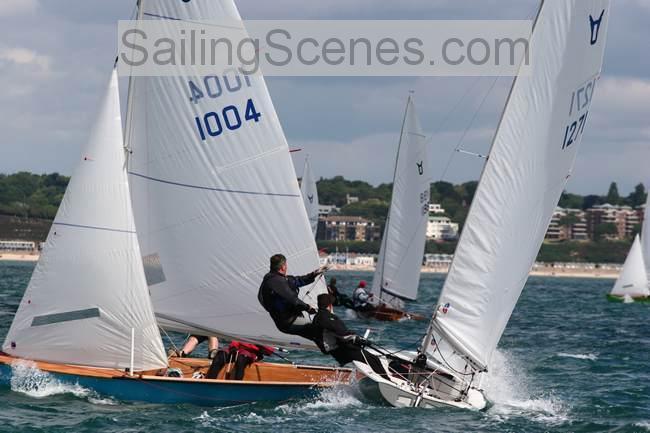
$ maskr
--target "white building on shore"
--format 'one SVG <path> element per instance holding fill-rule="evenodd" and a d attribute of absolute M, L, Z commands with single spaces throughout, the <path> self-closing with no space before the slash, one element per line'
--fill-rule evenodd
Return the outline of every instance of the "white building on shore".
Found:
<path fill-rule="evenodd" d="M 445 241 L 455 240 L 458 238 L 459 226 L 457 223 L 452 222 L 450 218 L 443 216 L 434 216 L 430 215 L 427 227 L 426 236 L 428 240 Z"/>
<path fill-rule="evenodd" d="M 13 251 L 30 252 L 36 250 L 36 243 L 28 241 L 8 240 L 0 240 L 0 251 Z"/>

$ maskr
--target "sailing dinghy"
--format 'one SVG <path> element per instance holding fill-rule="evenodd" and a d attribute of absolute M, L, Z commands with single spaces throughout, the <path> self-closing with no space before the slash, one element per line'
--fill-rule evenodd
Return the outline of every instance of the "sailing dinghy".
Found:
<path fill-rule="evenodd" d="M 307 157 L 305 163 L 300 186 L 301 186 L 301 193 L 314 238 L 316 237 L 318 228 L 319 210 L 319 204 L 317 186 L 316 180 L 313 173 L 309 157 Z"/>
<path fill-rule="evenodd" d="M 395 165 L 392 196 L 372 285 L 372 297 L 378 300 L 377 308 L 361 315 L 384 321 L 393 321 L 405 319 L 424 320 L 423 316 L 402 311 L 404 300 L 416 301 L 425 246 L 430 196 L 430 176 L 426 137 L 422 130 L 416 113 L 413 95 L 409 95 L 405 112 Z"/>
<path fill-rule="evenodd" d="M 208 359 L 166 358 L 158 328 L 287 347 L 315 348 L 313 342 L 280 333 L 257 301 L 257 291 L 271 255 L 281 251 L 288 257 L 292 272 L 302 275 L 318 267 L 318 255 L 295 176 L 287 144 L 262 76 L 225 75 L 198 78 L 185 68 L 177 77 L 132 77 L 128 95 L 126 147 L 122 138 L 118 85 L 115 72 L 96 127 L 63 200 L 41 256 L 0 354 L 0 376 L 8 382 L 14 362 L 28 362 L 64 381 L 78 383 L 122 400 L 213 405 L 226 405 L 258 401 L 280 401 L 314 395 L 320 389 L 350 382 L 351 375 L 348 369 L 259 362 L 247 367 L 243 381 L 218 380 L 196 379 L 210 367 Z M 139 0 L 139 19 L 180 20 L 241 19 L 233 2 L 185 2 L 166 0 Z M 220 115 L 249 120 L 219 137 L 211 134 L 203 140 L 196 120 L 212 116 L 221 105 Z M 213 84 L 228 81 L 228 94 L 205 93 L 205 98 L 187 99 L 187 83 Z M 316 296 L 327 291 L 321 279 L 311 286 L 302 289 L 301 298 L 314 306 Z M 172 370 L 181 377 L 169 377 Z"/>
<path fill-rule="evenodd" d="M 385 353 L 382 360 L 391 373 L 388 380 L 376 374 L 364 364 L 355 365 L 364 376 L 360 384 L 364 393 L 399 407 L 453 407 L 478 410 L 486 409 L 487 401 L 481 384 L 490 367 L 491 359 L 534 263 L 556 205 L 570 175 L 585 126 L 595 87 L 601 71 L 609 18 L 610 0 L 545 0 L 540 7 L 530 43 L 531 72 L 529 76 L 519 75 L 514 82 L 450 269 L 426 335 L 418 352 Z"/>
<path fill-rule="evenodd" d="M 647 213 L 650 208 L 650 194 L 648 194 L 645 209 L 646 214 L 642 226 L 641 237 L 636 236 L 616 282 L 612 290 L 607 296 L 608 300 L 615 302 L 623 302 L 627 303 L 636 302 L 650 302 L 650 281 L 648 277 L 650 270 L 650 218 L 647 217 Z"/>

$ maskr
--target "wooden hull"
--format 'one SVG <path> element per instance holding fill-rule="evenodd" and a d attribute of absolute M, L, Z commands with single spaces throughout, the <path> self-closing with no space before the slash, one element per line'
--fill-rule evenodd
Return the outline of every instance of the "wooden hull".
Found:
<path fill-rule="evenodd" d="M 625 301 L 624 297 L 608 294 L 607 297 L 608 301 L 613 302 L 621 303 L 625 302 Z M 650 303 L 650 297 L 634 297 L 631 299 L 633 299 L 635 303 Z"/>
<path fill-rule="evenodd" d="M 161 376 L 161 371 L 143 372 L 131 377 L 121 371 L 116 370 L 27 361 L 0 354 L 0 383 L 9 384 L 13 373 L 12 364 L 18 362 L 27 362 L 64 383 L 76 384 L 122 401 L 135 401 L 164 404 L 192 404 L 204 406 L 227 406 L 255 402 L 276 402 L 314 397 L 324 389 L 340 385 L 349 384 L 352 377 L 351 370 L 330 368 L 267 363 L 262 362 L 251 365 L 247 370 L 243 381 L 196 379 L 191 378 L 194 372 L 206 372 L 210 361 L 199 359 L 170 359 L 170 367 L 182 370 L 183 377 L 179 378 Z"/>
<path fill-rule="evenodd" d="M 405 320 L 415 320 L 419 321 L 426 320 L 424 316 L 399 310 L 394 308 L 389 307 L 384 304 L 382 304 L 374 310 L 365 312 L 358 312 L 361 316 L 365 318 L 369 318 L 381 321 L 388 321 L 386 322 Z"/>

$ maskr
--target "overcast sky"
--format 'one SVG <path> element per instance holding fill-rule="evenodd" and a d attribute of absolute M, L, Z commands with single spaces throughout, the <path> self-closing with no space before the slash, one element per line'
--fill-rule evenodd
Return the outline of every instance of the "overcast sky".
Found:
<path fill-rule="evenodd" d="M 444 169 L 485 94 L 489 95 L 463 141 L 462 149 L 486 153 L 512 79 L 500 77 L 490 92 L 494 78 L 268 78 L 270 92 L 291 146 L 305 149 L 294 157 L 300 174 L 305 153 L 310 153 L 317 176 L 330 177 L 336 175 L 377 183 L 390 181 L 401 121 L 408 91 L 416 91 L 416 103 L 423 128 L 432 136 L 430 153 L 438 178 L 453 182 L 477 179 L 483 160 L 456 154 L 445 174 Z M 0 0 L 0 84 L 0 174 L 21 171 L 70 173 L 87 136 L 116 54 L 116 20 L 130 18 L 136 0 Z M 650 182 L 650 50 L 650 0 L 613 0 L 607 52 L 604 71 L 574 174 L 568 189 L 580 193 L 605 193 L 610 181 L 618 181 L 621 192 L 628 193 L 637 182 Z M 535 10 L 539 0 L 325 0 L 313 1 L 281 0 L 238 0 L 243 19 L 527 19 Z M 469 89 L 473 89 L 455 112 L 449 113 Z"/>

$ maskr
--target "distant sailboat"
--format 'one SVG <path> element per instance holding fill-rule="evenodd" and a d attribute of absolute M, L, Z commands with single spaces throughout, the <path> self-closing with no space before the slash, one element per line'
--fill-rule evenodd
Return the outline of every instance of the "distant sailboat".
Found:
<path fill-rule="evenodd" d="M 281 346 L 316 348 L 312 342 L 279 332 L 257 301 L 257 290 L 273 253 L 285 253 L 292 273 L 306 273 L 318 267 L 318 255 L 295 176 L 287 144 L 262 76 L 225 75 L 199 78 L 184 68 L 178 77 L 132 78 L 129 88 L 126 141 L 122 139 L 118 84 L 115 71 L 96 128 L 67 190 L 39 261 L 0 353 L 0 379 L 9 380 L 13 363 L 27 361 L 65 381 L 77 383 L 124 400 L 221 405 L 260 401 L 276 401 L 312 396 L 321 389 L 350 381 L 350 369 L 259 362 L 248 368 L 242 381 L 216 380 L 192 378 L 197 373 L 207 373 L 209 359 L 167 359 L 158 328 Z M 139 0 L 138 17 L 163 20 L 240 19 L 234 1 L 194 2 Z M 216 95 L 187 99 L 187 84 L 212 85 L 220 79 L 230 91 L 217 100 L 226 107 L 218 114 L 214 112 Z M 229 128 L 217 134 L 215 128 L 202 140 L 200 120 L 222 115 Z M 322 279 L 301 291 L 301 299 L 315 306 L 316 295 L 327 292 Z M 217 145 L 205 143 L 222 134 Z M 170 368 L 182 377 L 169 377 Z"/>
<path fill-rule="evenodd" d="M 487 400 L 482 390 L 482 379 L 490 367 L 493 354 L 529 275 L 558 201 L 572 170 L 602 66 L 609 16 L 610 0 L 547 0 L 542 2 L 530 43 L 531 74 L 517 76 L 512 88 L 449 272 L 428 330 L 419 352 L 384 353 L 383 363 L 391 371 L 388 379 L 376 374 L 364 364 L 356 363 L 358 370 L 365 376 L 360 383 L 362 390 L 395 406 L 406 407 L 455 407 L 479 410 L 486 408 Z"/>
<path fill-rule="evenodd" d="M 413 96 L 409 94 L 396 159 L 391 204 L 386 222 L 377 264 L 372 283 L 372 295 L 379 300 L 379 308 L 366 314 L 378 319 L 388 321 L 406 318 L 417 319 L 425 319 L 422 316 L 401 312 L 402 300 L 416 300 L 425 247 L 430 197 L 430 174 L 427 147 L 427 141 L 417 117 Z"/>
<path fill-rule="evenodd" d="M 313 173 L 309 157 L 306 157 L 301 184 L 301 193 L 314 238 L 315 238 L 318 230 L 319 206 L 318 193 L 316 180 Z"/>
<path fill-rule="evenodd" d="M 612 290 L 607 296 L 610 301 L 617 302 L 623 302 L 631 300 L 635 302 L 650 302 L 650 284 L 648 274 L 650 270 L 650 217 L 646 216 L 650 208 L 650 193 L 647 200 L 645 209 L 646 215 L 643 220 L 641 239 L 638 234 L 635 238 L 618 278 Z"/>

